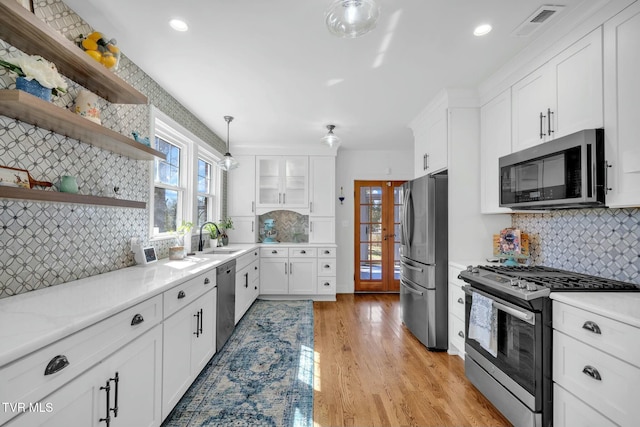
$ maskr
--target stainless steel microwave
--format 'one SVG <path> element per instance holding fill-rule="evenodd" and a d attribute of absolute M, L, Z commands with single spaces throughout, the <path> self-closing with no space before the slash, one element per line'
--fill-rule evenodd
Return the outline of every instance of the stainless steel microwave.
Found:
<path fill-rule="evenodd" d="M 553 209 L 599 207 L 605 207 L 605 188 L 604 129 L 588 129 L 566 136 L 499 158 L 500 178 L 500 206 L 515 209 Z"/>

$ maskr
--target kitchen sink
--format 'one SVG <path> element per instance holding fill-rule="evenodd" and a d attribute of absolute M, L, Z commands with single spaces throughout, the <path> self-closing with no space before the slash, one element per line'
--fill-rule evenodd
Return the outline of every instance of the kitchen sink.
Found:
<path fill-rule="evenodd" d="M 216 249 L 211 249 L 207 251 L 206 251 L 202 253 L 208 255 L 215 254 L 233 254 L 239 251 L 238 249 L 224 248 L 214 248 Z"/>

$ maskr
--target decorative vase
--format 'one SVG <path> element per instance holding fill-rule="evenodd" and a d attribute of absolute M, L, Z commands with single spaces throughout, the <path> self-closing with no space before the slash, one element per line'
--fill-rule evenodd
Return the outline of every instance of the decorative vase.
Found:
<path fill-rule="evenodd" d="M 78 94 L 75 100 L 75 113 L 97 124 L 101 124 L 99 102 L 98 104 L 99 97 L 95 94 L 87 90 L 81 90 Z"/>
<path fill-rule="evenodd" d="M 229 238 L 227 237 L 222 237 L 221 240 L 222 246 L 227 246 L 229 241 Z"/>
<path fill-rule="evenodd" d="M 61 177 L 60 186 L 60 190 L 61 192 L 72 193 L 77 193 L 78 191 L 78 187 L 77 182 L 75 177 L 71 176 L 63 176 Z"/>
<path fill-rule="evenodd" d="M 51 99 L 52 89 L 44 87 L 35 79 L 29 80 L 24 77 L 17 77 L 16 82 L 16 89 L 18 89 L 33 95 L 46 101 L 50 103 Z"/>
<path fill-rule="evenodd" d="M 176 246 L 174 247 L 170 247 L 169 250 L 169 259 L 172 260 L 183 260 L 185 257 L 185 250 L 184 246 Z"/>

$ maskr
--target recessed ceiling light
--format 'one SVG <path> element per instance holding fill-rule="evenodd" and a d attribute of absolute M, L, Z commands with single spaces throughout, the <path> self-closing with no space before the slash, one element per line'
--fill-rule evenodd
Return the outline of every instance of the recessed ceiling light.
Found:
<path fill-rule="evenodd" d="M 472 33 L 476 36 L 482 36 L 487 34 L 492 30 L 492 26 L 488 24 L 482 24 L 475 28 L 474 32 Z"/>
<path fill-rule="evenodd" d="M 184 32 L 188 30 L 188 26 L 187 23 L 182 20 L 178 19 L 170 19 L 169 24 L 173 29 L 177 31 Z"/>

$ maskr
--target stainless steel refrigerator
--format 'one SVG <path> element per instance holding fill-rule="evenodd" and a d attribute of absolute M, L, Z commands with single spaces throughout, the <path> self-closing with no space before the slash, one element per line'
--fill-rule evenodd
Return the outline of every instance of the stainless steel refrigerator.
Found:
<path fill-rule="evenodd" d="M 419 178 L 403 184 L 403 210 L 401 244 L 401 266 L 400 297 L 402 309 L 403 322 L 412 333 L 430 350 L 446 350 L 448 346 L 448 294 L 447 275 L 448 253 L 448 178 L 446 174 L 438 174 Z"/>

